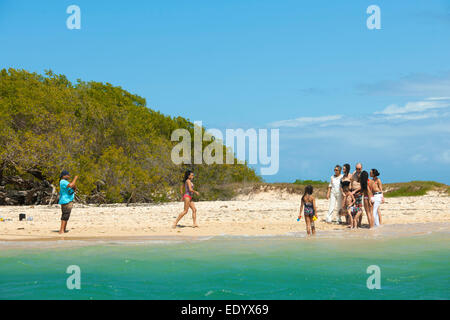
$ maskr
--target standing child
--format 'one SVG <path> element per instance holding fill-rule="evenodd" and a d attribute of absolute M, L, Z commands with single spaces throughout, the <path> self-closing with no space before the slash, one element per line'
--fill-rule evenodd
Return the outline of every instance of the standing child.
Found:
<path fill-rule="evenodd" d="M 354 196 L 350 190 L 348 186 L 344 187 L 344 207 L 348 217 L 350 224 L 349 228 L 353 229 L 357 228 L 358 224 L 359 216 L 361 215 L 361 211 L 358 207 L 354 206 L 356 201 Z"/>
<path fill-rule="evenodd" d="M 301 205 L 299 214 L 298 219 L 301 219 L 302 212 L 304 208 L 304 211 L 307 235 L 315 235 L 315 227 L 314 222 L 317 218 L 317 212 L 315 199 L 313 195 L 313 187 L 310 185 L 306 186 L 304 194 L 301 199 Z"/>

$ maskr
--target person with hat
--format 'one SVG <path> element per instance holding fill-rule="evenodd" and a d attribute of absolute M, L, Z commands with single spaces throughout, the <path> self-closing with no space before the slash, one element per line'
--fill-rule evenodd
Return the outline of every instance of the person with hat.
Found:
<path fill-rule="evenodd" d="M 67 223 L 70 217 L 71 211 L 73 207 L 73 202 L 75 194 L 76 186 L 76 182 L 79 176 L 75 176 L 72 182 L 69 182 L 70 176 L 69 172 L 66 170 L 62 170 L 60 177 L 60 193 L 59 202 L 58 202 L 61 206 L 62 213 L 61 220 L 61 225 L 60 229 L 59 234 L 62 234 L 66 232 Z"/>

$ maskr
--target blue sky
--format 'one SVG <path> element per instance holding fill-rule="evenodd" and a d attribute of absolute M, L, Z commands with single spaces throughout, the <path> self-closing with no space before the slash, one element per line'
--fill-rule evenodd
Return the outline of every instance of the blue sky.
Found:
<path fill-rule="evenodd" d="M 450 1 L 437 0 L 423 1 L 298 1 L 235 0 L 221 1 L 122 1 L 49 0 L 42 4 L 36 1 L 0 0 L 0 68 L 20 68 L 41 73 L 46 69 L 66 75 L 73 81 L 78 78 L 112 83 L 146 98 L 148 106 L 167 114 L 202 121 L 204 126 L 217 129 L 280 128 L 280 169 L 277 175 L 264 177 L 266 181 L 292 182 L 296 179 L 328 179 L 335 164 L 362 162 L 365 169 L 377 168 L 385 182 L 420 180 L 434 180 L 450 184 Z M 67 30 L 66 25 L 66 7 L 76 3 L 81 9 L 81 30 Z M 381 8 L 381 30 L 369 30 L 366 26 L 366 8 L 374 3 Z"/>

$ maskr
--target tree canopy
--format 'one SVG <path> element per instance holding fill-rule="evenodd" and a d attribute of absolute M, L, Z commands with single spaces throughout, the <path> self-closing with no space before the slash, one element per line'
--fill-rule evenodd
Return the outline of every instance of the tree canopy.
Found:
<path fill-rule="evenodd" d="M 193 137 L 194 124 L 185 118 L 168 116 L 147 107 L 145 99 L 116 86 L 106 83 L 78 81 L 72 84 L 64 75 L 56 75 L 51 70 L 42 75 L 21 70 L 3 69 L 0 73 L 0 184 L 4 190 L 26 188 L 16 181 L 44 180 L 58 186 L 60 170 L 65 169 L 80 176 L 77 193 L 79 198 L 86 202 L 153 202 L 177 199 L 184 170 L 189 168 L 194 171 L 204 199 L 221 199 L 221 192 L 227 193 L 223 186 L 234 183 L 262 181 L 260 177 L 245 164 L 177 165 L 171 161 L 171 151 L 176 142 L 170 141 L 173 130 L 182 128 L 190 131 Z"/>

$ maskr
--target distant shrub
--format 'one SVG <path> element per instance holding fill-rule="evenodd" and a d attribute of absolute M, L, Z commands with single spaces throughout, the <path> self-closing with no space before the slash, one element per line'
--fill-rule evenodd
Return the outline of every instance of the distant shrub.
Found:
<path fill-rule="evenodd" d="M 301 180 L 297 179 L 294 183 L 294 184 L 303 185 L 327 185 L 328 183 L 327 181 L 317 180 Z"/>
<path fill-rule="evenodd" d="M 400 183 L 386 184 L 386 192 L 384 192 L 384 196 L 389 198 L 390 197 L 420 196 L 422 196 L 433 190 L 445 192 L 450 195 L 450 187 L 444 184 L 432 181 L 410 181 L 412 182 Z"/>

